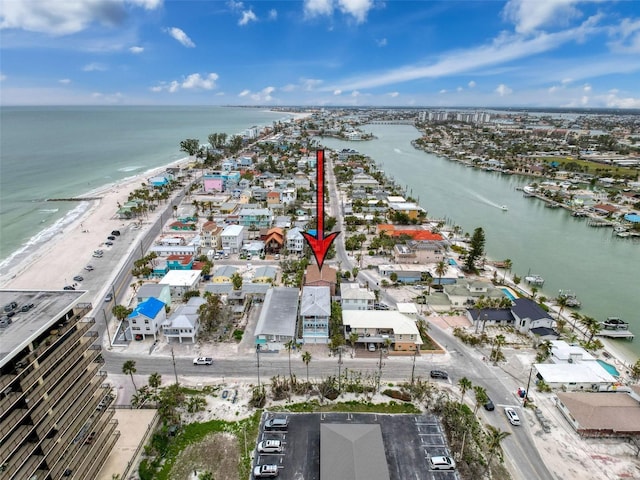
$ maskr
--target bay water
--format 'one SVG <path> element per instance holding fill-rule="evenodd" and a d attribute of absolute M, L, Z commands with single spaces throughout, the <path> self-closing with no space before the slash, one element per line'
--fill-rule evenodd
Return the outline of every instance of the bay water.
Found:
<path fill-rule="evenodd" d="M 81 215 L 89 206 L 89 202 L 47 202 L 53 198 L 67 198 L 85 195 L 108 185 L 168 164 L 186 157 L 186 153 L 180 151 L 179 142 L 187 138 L 198 138 L 201 144 L 206 144 L 210 133 L 224 133 L 231 136 L 253 126 L 263 126 L 292 117 L 286 113 L 250 108 L 188 106 L 184 107 L 3 107 L 0 111 L 0 275 L 6 274 L 17 263 L 24 261 L 36 249 L 40 247 Z"/>
<path fill-rule="evenodd" d="M 567 210 L 545 208 L 543 201 L 525 197 L 517 188 L 532 182 L 531 178 L 483 171 L 416 149 L 411 145 L 411 141 L 420 137 L 421 133 L 411 125 L 378 125 L 363 126 L 365 131 L 375 134 L 376 139 L 370 141 L 352 142 L 329 138 L 318 139 L 321 144 L 334 149 L 352 148 L 368 156 L 426 209 L 430 218 L 446 219 L 450 223 L 458 225 L 471 234 L 476 227 L 482 227 L 486 236 L 485 250 L 488 259 L 495 260 L 511 259 L 513 263 L 512 273 L 522 277 L 529 273 L 540 275 L 546 280 L 538 295 L 552 299 L 556 297 L 561 289 L 574 291 L 582 303 L 580 313 L 601 320 L 609 316 L 617 316 L 630 323 L 630 328 L 636 335 L 640 334 L 640 241 L 615 237 L 610 228 L 589 228 L 585 219 L 572 217 Z M 632 358 L 640 358 L 640 338 L 632 342 L 625 340 L 615 340 L 616 347 Z M 502 210 L 504 204 L 509 210 Z"/>

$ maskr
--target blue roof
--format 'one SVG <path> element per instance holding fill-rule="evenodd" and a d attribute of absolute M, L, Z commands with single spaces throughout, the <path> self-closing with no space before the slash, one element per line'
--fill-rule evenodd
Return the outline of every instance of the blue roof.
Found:
<path fill-rule="evenodd" d="M 161 301 L 156 298 L 151 297 L 146 300 L 138 304 L 131 314 L 130 313 L 129 318 L 133 318 L 139 315 L 143 315 L 151 319 L 155 318 L 160 311 L 166 305 Z"/>

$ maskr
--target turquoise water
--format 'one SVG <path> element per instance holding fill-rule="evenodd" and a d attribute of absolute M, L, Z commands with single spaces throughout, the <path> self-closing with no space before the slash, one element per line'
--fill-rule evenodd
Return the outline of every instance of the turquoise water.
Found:
<path fill-rule="evenodd" d="M 612 365 L 602 360 L 598 359 L 597 362 L 610 374 L 615 377 L 619 377 L 620 375 L 616 368 Z"/>
<path fill-rule="evenodd" d="M 511 291 L 505 288 L 500 289 L 503 291 L 508 298 L 512 301 L 516 300 L 516 297 L 510 292 Z"/>
<path fill-rule="evenodd" d="M 14 264 L 21 261 L 85 211 L 89 205 L 85 202 L 46 202 L 46 198 L 64 198 L 82 195 L 118 181 L 173 162 L 187 156 L 179 148 L 180 141 L 189 138 L 198 138 L 203 145 L 210 133 L 225 133 L 235 135 L 252 126 L 264 126 L 291 116 L 286 114 L 262 109 L 219 107 L 2 107 L 0 114 L 0 275 Z"/>

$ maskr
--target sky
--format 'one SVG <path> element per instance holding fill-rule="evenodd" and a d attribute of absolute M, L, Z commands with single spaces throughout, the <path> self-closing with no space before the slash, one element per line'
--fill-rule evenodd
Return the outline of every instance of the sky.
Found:
<path fill-rule="evenodd" d="M 476 107 L 640 108 L 640 0 L 566 0 L 424 0 L 290 0 L 286 1 L 182 0 L 0 0 L 0 105 L 179 105 Z"/>

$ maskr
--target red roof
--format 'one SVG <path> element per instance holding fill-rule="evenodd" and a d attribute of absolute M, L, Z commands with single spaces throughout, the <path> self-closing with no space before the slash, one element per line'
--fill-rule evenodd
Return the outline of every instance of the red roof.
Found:
<path fill-rule="evenodd" d="M 192 260 L 192 255 L 183 255 L 176 254 L 172 255 L 169 255 L 167 258 L 168 261 L 176 261 L 184 265 L 189 264 Z"/>
<path fill-rule="evenodd" d="M 384 231 L 388 235 L 392 237 L 397 237 L 401 235 L 406 235 L 417 241 L 442 241 L 443 238 L 440 234 L 434 233 L 428 230 L 416 229 L 396 229 L 394 225 L 390 224 L 381 224 L 376 228 L 380 231 Z"/>

